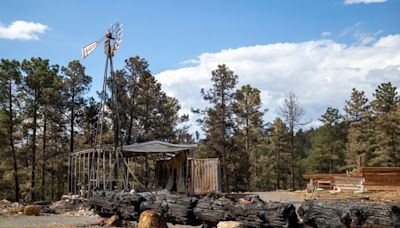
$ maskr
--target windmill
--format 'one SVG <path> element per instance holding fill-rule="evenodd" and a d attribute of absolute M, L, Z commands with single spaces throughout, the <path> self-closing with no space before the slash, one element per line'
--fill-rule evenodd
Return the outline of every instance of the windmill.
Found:
<path fill-rule="evenodd" d="M 96 141 L 98 147 L 101 148 L 102 144 L 102 137 L 104 121 L 105 97 L 107 90 L 107 81 L 110 80 L 111 82 L 111 97 L 114 110 L 112 110 L 112 113 L 114 125 L 114 144 L 115 148 L 123 144 L 119 144 L 120 138 L 120 124 L 116 93 L 116 89 L 115 85 L 114 80 L 113 58 L 119 48 L 122 41 L 122 23 L 116 22 L 110 26 L 106 32 L 106 34 L 98 40 L 91 43 L 82 48 L 82 56 L 85 60 L 91 52 L 92 53 L 101 43 L 104 43 L 104 52 L 106 56 L 105 70 L 104 71 L 103 86 L 101 96 L 101 104 L 100 117 L 97 125 L 99 130 L 98 135 L 96 133 Z"/>

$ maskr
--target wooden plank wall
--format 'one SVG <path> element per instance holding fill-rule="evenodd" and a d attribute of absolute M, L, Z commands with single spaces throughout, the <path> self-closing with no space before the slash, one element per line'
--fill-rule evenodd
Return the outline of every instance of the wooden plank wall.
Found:
<path fill-rule="evenodd" d="M 220 166 L 219 159 L 215 158 L 210 158 L 208 159 L 194 159 L 190 160 L 191 164 L 191 172 L 192 194 L 199 195 L 207 194 L 207 193 L 220 191 L 220 185 L 219 170 Z"/>
<path fill-rule="evenodd" d="M 369 190 L 400 190 L 400 167 L 363 167 L 360 171 L 365 179 L 364 187 Z"/>

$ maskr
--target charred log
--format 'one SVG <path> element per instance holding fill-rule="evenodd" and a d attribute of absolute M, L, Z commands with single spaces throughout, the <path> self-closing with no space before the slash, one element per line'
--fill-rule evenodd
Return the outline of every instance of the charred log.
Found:
<path fill-rule="evenodd" d="M 300 218 L 303 220 L 304 224 L 314 227 L 400 227 L 400 205 L 385 204 L 377 203 L 366 203 L 338 200 L 340 201 L 319 200 L 311 200 L 303 202 L 297 212 Z"/>
<path fill-rule="evenodd" d="M 124 193 L 103 192 L 98 194 L 89 200 L 89 205 L 94 209 L 96 213 L 104 217 L 109 217 L 115 214 L 125 220 L 138 220 L 140 213 L 146 210 L 152 210 L 161 214 L 167 222 L 180 224 L 195 225 L 206 224 L 204 225 L 214 226 L 220 221 L 232 220 L 241 222 L 245 225 L 251 227 L 288 227 L 297 225 L 297 217 L 295 212 L 295 208 L 292 204 L 275 202 L 273 203 L 267 203 L 259 199 L 258 195 L 232 194 L 214 194 L 199 198 L 173 194 L 164 194 L 136 193 L 132 194 Z"/>

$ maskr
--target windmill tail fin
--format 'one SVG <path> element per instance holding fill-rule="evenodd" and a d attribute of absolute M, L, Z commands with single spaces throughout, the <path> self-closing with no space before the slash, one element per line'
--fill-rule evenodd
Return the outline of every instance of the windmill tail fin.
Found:
<path fill-rule="evenodd" d="M 83 59 L 86 59 L 89 54 L 94 51 L 94 49 L 98 46 L 99 42 L 95 41 L 87 45 L 81 49 Z"/>

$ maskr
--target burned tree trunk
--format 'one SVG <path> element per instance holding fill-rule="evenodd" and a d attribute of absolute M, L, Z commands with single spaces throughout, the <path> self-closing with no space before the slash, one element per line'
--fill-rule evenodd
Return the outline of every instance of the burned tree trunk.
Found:
<path fill-rule="evenodd" d="M 295 212 L 295 208 L 292 204 L 276 202 L 267 203 L 259 199 L 259 195 L 229 194 L 225 194 L 221 195 L 210 195 L 199 200 L 194 210 L 194 214 L 199 220 L 206 221 L 208 224 L 215 225 L 220 221 L 240 221 L 245 225 L 251 227 L 286 227 L 297 224 L 297 217 Z"/>
<path fill-rule="evenodd" d="M 335 201 L 323 200 L 312 200 L 303 202 L 298 210 L 298 214 L 305 224 L 314 227 L 400 227 L 400 205 L 376 203 L 363 203 L 340 200 Z"/>
<path fill-rule="evenodd" d="M 199 198 L 173 194 L 159 194 L 141 193 L 135 194 L 121 193 L 103 192 L 98 194 L 89 200 L 89 205 L 94 209 L 97 214 L 106 217 L 116 214 L 123 219 L 130 220 L 137 220 L 141 212 L 148 210 L 158 211 L 168 222 L 180 224 L 195 225 L 205 224 L 210 225 L 215 225 L 220 221 L 232 220 L 239 221 L 248 226 L 253 227 L 288 227 L 297 224 L 297 218 L 295 212 L 295 208 L 292 204 L 282 203 L 267 203 L 261 200 L 256 195 L 234 194 L 216 194 L 205 197 Z"/>

